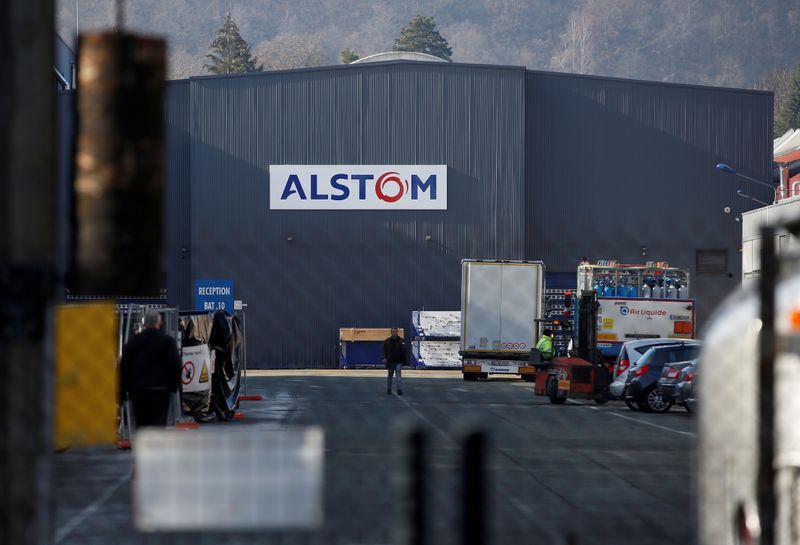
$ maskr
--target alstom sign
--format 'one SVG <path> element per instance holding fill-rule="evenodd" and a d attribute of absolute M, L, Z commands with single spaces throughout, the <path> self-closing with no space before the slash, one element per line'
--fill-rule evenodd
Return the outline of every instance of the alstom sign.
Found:
<path fill-rule="evenodd" d="M 447 165 L 271 165 L 269 169 L 270 181 L 270 209 L 279 210 L 447 210 Z"/>

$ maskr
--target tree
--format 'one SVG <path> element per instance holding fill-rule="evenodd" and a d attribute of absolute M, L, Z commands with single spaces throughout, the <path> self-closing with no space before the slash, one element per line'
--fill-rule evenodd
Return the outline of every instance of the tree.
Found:
<path fill-rule="evenodd" d="M 361 58 L 353 50 L 346 48 L 341 51 L 340 55 L 340 59 L 343 64 L 349 64 Z"/>
<path fill-rule="evenodd" d="M 553 58 L 552 66 L 556 69 L 573 73 L 586 74 L 592 73 L 596 65 L 596 35 L 589 20 L 588 21 L 585 12 L 574 13 L 570 16 L 565 31 L 561 36 L 562 48 Z"/>
<path fill-rule="evenodd" d="M 446 60 L 450 62 L 452 55 L 452 51 L 447 41 L 439 32 L 432 16 L 423 16 L 418 14 L 404 27 L 400 31 L 400 36 L 396 39 L 393 47 L 394 51 L 411 51 L 424 53 L 436 56 Z"/>
<path fill-rule="evenodd" d="M 240 34 L 237 26 L 231 18 L 230 13 L 226 13 L 222 26 L 217 31 L 213 40 L 209 46 L 210 53 L 205 57 L 212 61 L 203 67 L 213 74 L 248 73 L 262 70 L 262 66 L 257 63 L 257 59 L 251 55 L 250 47 Z"/>
<path fill-rule="evenodd" d="M 790 125 L 790 116 L 788 110 L 789 102 L 788 98 L 792 89 L 794 76 L 798 70 L 780 67 L 773 70 L 757 84 L 757 88 L 768 90 L 773 92 L 774 96 L 774 127 L 773 136 L 776 137 L 780 136 L 790 129 L 798 127 Z"/>
<path fill-rule="evenodd" d="M 263 61 L 265 70 L 285 70 L 297 68 L 320 66 L 326 64 L 330 59 L 324 54 L 319 35 L 299 34 L 281 34 L 267 41 L 263 42 L 256 47 L 258 58 Z"/>
<path fill-rule="evenodd" d="M 785 96 L 783 96 L 780 103 L 776 101 L 774 127 L 774 134 L 778 137 L 788 130 L 800 127 L 800 62 L 792 69 L 788 84 L 785 90 Z"/>

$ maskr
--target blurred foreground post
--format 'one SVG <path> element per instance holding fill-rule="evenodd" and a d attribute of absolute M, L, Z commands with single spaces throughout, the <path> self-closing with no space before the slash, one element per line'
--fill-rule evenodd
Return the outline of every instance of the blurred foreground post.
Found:
<path fill-rule="evenodd" d="M 0 333 L 3 343 L 3 355 L 0 369 L 0 456 L 0 543 L 19 545 L 47 544 L 52 534 L 49 495 L 50 484 L 51 360 L 47 343 L 47 310 L 51 296 L 54 253 L 54 177 L 53 134 L 55 77 L 53 71 L 53 0 L 4 1 L 0 3 L 0 57 L 3 61 L 3 82 L 0 86 L 0 244 L 0 291 L 2 295 Z"/>
<path fill-rule="evenodd" d="M 776 338 L 775 333 L 775 294 L 778 277 L 778 264 L 775 254 L 775 229 L 771 227 L 763 227 L 761 231 L 762 239 L 761 260 L 760 297 L 761 304 L 760 315 L 762 325 L 760 336 L 758 384 L 759 399 L 758 456 L 759 464 L 757 492 L 759 520 L 761 527 L 760 545 L 773 545 L 775 541 L 775 525 L 777 510 L 777 501 L 775 487 L 775 419 L 774 410 Z"/>
<path fill-rule="evenodd" d="M 75 231 L 74 293 L 84 295 L 158 297 L 161 289 L 161 235 L 164 156 L 163 133 L 163 102 L 165 67 L 165 43 L 159 39 L 142 37 L 120 32 L 102 32 L 82 35 L 80 39 L 78 86 L 78 124 L 75 191 Z"/>

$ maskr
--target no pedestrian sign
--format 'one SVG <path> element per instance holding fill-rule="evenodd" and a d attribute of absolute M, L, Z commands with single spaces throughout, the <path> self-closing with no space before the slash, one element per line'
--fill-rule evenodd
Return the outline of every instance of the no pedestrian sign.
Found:
<path fill-rule="evenodd" d="M 209 311 L 224 310 L 231 314 L 234 312 L 234 287 L 232 279 L 203 279 L 195 281 L 195 309 Z"/>

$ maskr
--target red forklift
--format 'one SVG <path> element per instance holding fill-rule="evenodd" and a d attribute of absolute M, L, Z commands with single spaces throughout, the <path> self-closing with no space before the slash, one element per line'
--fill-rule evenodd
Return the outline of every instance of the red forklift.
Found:
<path fill-rule="evenodd" d="M 608 390 L 611 376 L 607 362 L 597 348 L 597 322 L 599 305 L 595 290 L 583 290 L 578 308 L 578 330 L 576 336 L 570 321 L 559 322 L 562 328 L 568 329 L 575 348 L 568 355 L 555 357 L 549 362 L 542 360 L 538 350 L 530 350 L 530 371 L 535 371 L 535 395 L 547 396 L 552 404 L 564 404 L 568 398 L 579 399 L 591 399 L 600 404 L 606 403 L 609 398 Z M 571 294 L 567 294 L 564 303 L 567 315 L 571 313 L 572 301 Z"/>

